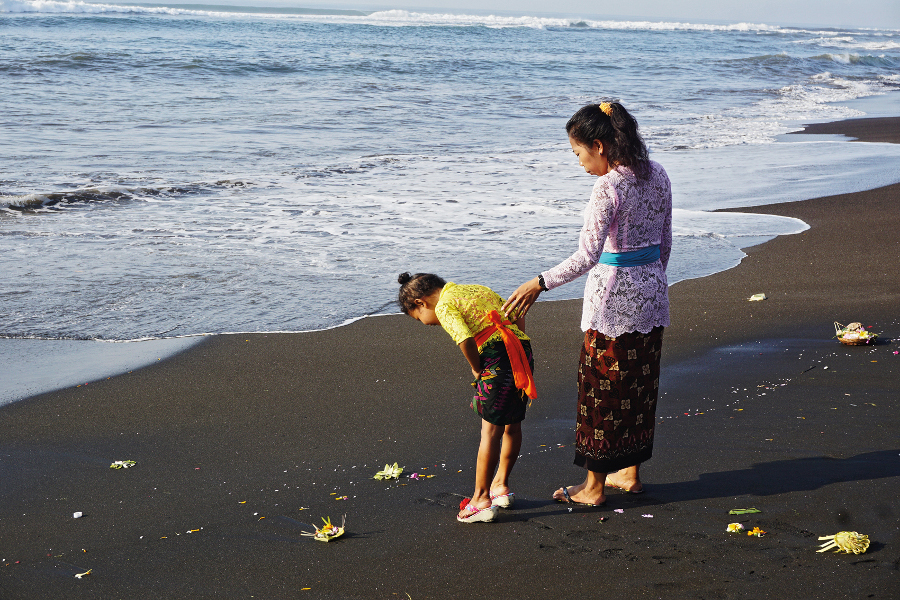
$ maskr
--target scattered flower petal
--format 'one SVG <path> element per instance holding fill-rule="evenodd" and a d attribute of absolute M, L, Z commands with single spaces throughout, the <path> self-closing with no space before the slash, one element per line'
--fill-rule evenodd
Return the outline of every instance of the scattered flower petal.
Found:
<path fill-rule="evenodd" d="M 732 533 L 738 533 L 744 531 L 744 526 L 740 523 L 730 523 L 727 527 L 727 532 Z"/>
<path fill-rule="evenodd" d="M 137 464 L 132 460 L 123 460 L 121 461 L 114 461 L 109 467 L 113 469 L 118 469 L 129 468 Z"/>
<path fill-rule="evenodd" d="M 758 527 L 754 527 L 754 529 L 750 531 L 747 532 L 747 535 L 750 536 L 762 537 L 767 533 Z"/>
<path fill-rule="evenodd" d="M 624 513 L 624 509 L 614 509 L 614 512 L 621 514 Z"/>
<path fill-rule="evenodd" d="M 89 570 L 83 573 L 75 574 L 74 577 L 80 579 L 86 576 L 91 574 L 92 570 L 93 569 L 89 569 Z"/>

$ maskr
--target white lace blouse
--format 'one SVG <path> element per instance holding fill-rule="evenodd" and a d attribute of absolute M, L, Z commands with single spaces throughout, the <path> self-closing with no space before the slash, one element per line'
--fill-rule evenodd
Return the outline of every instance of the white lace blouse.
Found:
<path fill-rule="evenodd" d="M 628 167 L 618 167 L 597 179 L 584 214 L 584 225 L 580 234 L 578 250 L 570 257 L 542 274 L 547 288 L 552 289 L 569 282 L 587 273 L 581 326 L 584 331 L 593 329 L 610 337 L 616 337 L 629 332 L 649 333 L 655 326 L 669 326 L 669 308 L 666 269 L 671 252 L 672 236 L 672 203 L 670 182 L 663 166 L 650 160 L 651 175 L 645 180 L 637 179 Z M 603 252 L 627 252 L 651 246 L 660 245 L 660 260 L 647 265 L 631 267 L 617 267 L 597 263 Z"/>

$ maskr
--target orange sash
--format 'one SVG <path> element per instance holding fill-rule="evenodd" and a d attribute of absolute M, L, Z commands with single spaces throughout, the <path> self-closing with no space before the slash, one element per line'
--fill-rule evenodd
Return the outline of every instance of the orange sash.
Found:
<path fill-rule="evenodd" d="M 512 323 L 508 320 L 502 320 L 497 310 L 493 310 L 485 316 L 492 324 L 474 336 L 475 344 L 480 347 L 495 332 L 499 331 L 508 353 L 513 371 L 516 388 L 523 390 L 530 399 L 536 399 L 536 389 L 531 369 L 520 339 L 508 327 Z"/>

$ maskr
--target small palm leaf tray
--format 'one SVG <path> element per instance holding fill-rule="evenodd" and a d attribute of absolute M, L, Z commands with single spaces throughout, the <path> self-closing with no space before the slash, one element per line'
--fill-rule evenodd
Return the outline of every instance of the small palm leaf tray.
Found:
<path fill-rule="evenodd" d="M 849 345 L 864 345 L 874 343 L 879 334 L 869 332 L 861 323 L 857 322 L 844 326 L 837 322 L 834 322 L 836 337 L 842 344 Z"/>

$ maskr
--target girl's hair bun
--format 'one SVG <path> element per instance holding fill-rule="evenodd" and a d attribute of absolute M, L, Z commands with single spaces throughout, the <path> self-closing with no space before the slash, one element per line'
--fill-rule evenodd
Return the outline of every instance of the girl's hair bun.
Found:
<path fill-rule="evenodd" d="M 435 274 L 423 273 L 412 274 L 405 272 L 398 276 L 398 283 L 401 285 L 398 296 L 398 302 L 402 311 L 407 314 L 416 308 L 415 300 L 423 298 L 429 295 L 436 290 L 443 288 L 447 284 L 445 280 Z"/>

